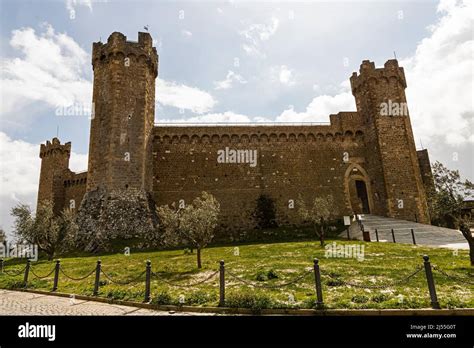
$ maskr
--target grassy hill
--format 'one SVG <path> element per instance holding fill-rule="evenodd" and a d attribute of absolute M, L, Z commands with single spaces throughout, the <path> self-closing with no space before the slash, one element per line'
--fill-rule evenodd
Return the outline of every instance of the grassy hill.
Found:
<path fill-rule="evenodd" d="M 97 259 L 101 259 L 104 272 L 115 281 L 122 282 L 133 280 L 145 270 L 145 260 L 152 260 L 152 270 L 162 279 L 152 278 L 151 288 L 152 302 L 159 304 L 180 304 L 207 306 L 217 306 L 219 296 L 218 275 L 203 284 L 187 288 L 171 286 L 165 282 L 172 282 L 183 286 L 204 280 L 219 269 L 219 260 L 225 260 L 226 270 L 226 305 L 233 307 L 268 308 L 313 308 L 315 301 L 314 277 L 311 271 L 314 257 L 320 260 L 324 301 L 327 308 L 430 308 L 430 302 L 424 269 L 413 276 L 408 283 L 366 289 L 344 284 L 348 282 L 355 284 L 377 286 L 402 280 L 423 265 L 422 255 L 429 254 L 431 262 L 450 275 L 461 279 L 451 279 L 437 271 L 433 270 L 439 301 L 442 308 L 453 308 L 474 307 L 474 286 L 463 282 L 474 283 L 474 271 L 469 265 L 468 251 L 461 250 L 456 254 L 452 250 L 399 244 L 336 240 L 327 240 L 328 245 L 359 245 L 364 247 L 364 257 L 362 261 L 354 258 L 325 257 L 325 249 L 320 246 L 318 241 L 281 242 L 277 243 L 239 245 L 237 256 L 235 246 L 217 246 L 203 250 L 203 269 L 196 269 L 196 254 L 187 254 L 182 250 L 142 252 L 132 249 L 130 255 L 114 254 L 63 258 L 60 262 L 65 273 L 75 278 L 83 277 L 95 268 Z M 126 285 L 114 284 L 102 274 L 99 296 L 117 299 L 144 301 L 144 275 L 137 281 Z M 84 280 L 74 282 L 60 273 L 58 291 L 71 294 L 92 295 L 94 274 Z M 22 287 L 23 275 L 11 276 L 0 274 L 0 288 Z M 46 279 L 38 280 L 30 273 L 29 288 L 52 290 L 53 275 Z M 55 263 L 41 260 L 32 263 L 32 270 L 39 276 L 48 275 Z M 8 260 L 4 267 L 9 273 L 24 268 L 24 260 Z M 304 274 L 308 272 L 302 279 L 288 286 L 278 287 Z M 258 289 L 251 285 L 278 286 L 274 289 Z M 231 277 L 230 273 L 240 278 L 243 282 Z"/>

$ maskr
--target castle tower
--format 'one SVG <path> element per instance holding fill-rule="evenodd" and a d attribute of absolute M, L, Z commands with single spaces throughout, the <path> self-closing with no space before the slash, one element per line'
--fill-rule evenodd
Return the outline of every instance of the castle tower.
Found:
<path fill-rule="evenodd" d="M 94 73 L 93 92 L 93 116 L 91 122 L 89 150 L 89 157 L 86 192 L 78 211 L 77 220 L 83 245 L 86 250 L 94 250 L 99 247 L 103 247 L 104 239 L 121 238 L 125 239 L 139 236 L 143 242 L 152 235 L 157 222 L 152 193 L 152 134 L 154 126 L 155 82 L 158 70 L 158 56 L 156 48 L 152 47 L 152 37 L 147 33 L 138 33 L 138 42 L 130 42 L 122 33 L 114 32 L 109 37 L 106 43 L 97 42 L 93 44 L 92 63 Z"/>
<path fill-rule="evenodd" d="M 93 101 L 94 113 L 91 123 L 87 185 L 87 192 L 92 191 L 98 188 L 103 188 L 109 191 L 131 189 L 140 190 L 148 192 L 152 190 L 152 154 L 151 135 L 154 123 L 155 85 L 158 68 L 158 56 L 156 50 L 152 45 L 151 34 L 139 32 L 138 37 L 138 42 L 130 42 L 122 33 L 114 32 L 109 37 L 107 43 L 97 42 L 93 44 L 92 61 L 94 73 Z"/>
<path fill-rule="evenodd" d="M 375 194 L 374 200 L 375 208 L 374 214 L 385 215 L 392 217 L 429 223 L 429 218 L 426 198 L 412 131 L 405 93 L 407 85 L 403 68 L 399 67 L 396 59 L 387 60 L 383 68 L 376 68 L 374 63 L 366 60 L 361 63 L 359 74 L 354 72 L 350 79 L 353 94 L 356 100 L 357 110 L 362 116 L 365 122 L 366 134 L 365 139 L 367 150 L 367 168 Z"/>
<path fill-rule="evenodd" d="M 53 202 L 53 206 L 55 214 L 59 214 L 64 205 L 64 192 L 63 177 L 66 171 L 69 167 L 69 161 L 71 149 L 71 142 L 61 144 L 57 138 L 53 138 L 51 142 L 47 140 L 46 144 L 41 144 L 40 151 L 41 164 L 38 197 L 38 203 L 42 201 L 49 200 Z"/>

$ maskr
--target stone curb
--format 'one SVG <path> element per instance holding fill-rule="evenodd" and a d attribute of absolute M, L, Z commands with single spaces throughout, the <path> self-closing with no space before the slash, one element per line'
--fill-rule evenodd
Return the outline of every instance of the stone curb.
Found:
<path fill-rule="evenodd" d="M 424 309 L 323 309 L 319 310 L 311 309 L 263 309 L 256 314 L 260 315 L 285 315 L 308 316 L 474 316 L 474 308 L 446 309 L 434 309 L 426 308 Z M 160 305 L 145 303 L 110 299 L 83 295 L 74 295 L 75 300 L 76 299 L 127 306 L 165 311 L 186 312 L 228 314 L 233 314 L 256 315 L 255 311 L 245 308 L 213 307 L 182 306 L 168 305 Z M 11 291 L 17 291 L 70 298 L 72 294 L 29 289 L 11 289 Z"/>

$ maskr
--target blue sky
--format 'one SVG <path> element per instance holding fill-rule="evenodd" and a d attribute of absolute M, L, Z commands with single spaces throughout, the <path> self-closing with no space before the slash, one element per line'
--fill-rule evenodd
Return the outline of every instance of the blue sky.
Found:
<path fill-rule="evenodd" d="M 204 122 L 249 121 L 277 121 L 281 122 L 328 121 L 329 113 L 356 110 L 348 83 L 351 72 L 357 71 L 362 60 L 370 59 L 380 66 L 395 54 L 405 68 L 408 82 L 407 97 L 417 145 L 429 148 L 432 161 L 440 160 L 451 168 L 459 168 L 464 176 L 473 179 L 472 92 L 473 68 L 472 3 L 457 1 L 356 1 L 336 2 L 164 1 L 50 1 L 0 0 L 1 11 L 0 54 L 1 60 L 0 157 L 1 161 L 0 226 L 8 230 L 11 222 L 7 212 L 15 202 L 26 201 L 34 206 L 39 172 L 38 144 L 55 136 L 58 128 L 60 140 L 73 142 L 72 170 L 86 169 L 90 120 L 85 116 L 55 116 L 57 106 L 90 104 L 92 91 L 91 42 L 106 41 L 111 32 L 119 31 L 136 42 L 138 33 L 147 24 L 160 56 L 159 76 L 157 87 L 156 122 L 181 121 Z"/>

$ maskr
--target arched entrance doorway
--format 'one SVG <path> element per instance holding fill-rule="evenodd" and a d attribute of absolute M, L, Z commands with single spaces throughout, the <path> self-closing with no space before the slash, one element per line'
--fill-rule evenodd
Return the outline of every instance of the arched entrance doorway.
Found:
<path fill-rule="evenodd" d="M 357 164 L 353 164 L 346 170 L 345 181 L 346 196 L 347 198 L 349 207 L 354 214 L 371 214 L 373 204 L 372 199 L 369 179 L 364 169 Z"/>

